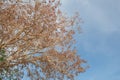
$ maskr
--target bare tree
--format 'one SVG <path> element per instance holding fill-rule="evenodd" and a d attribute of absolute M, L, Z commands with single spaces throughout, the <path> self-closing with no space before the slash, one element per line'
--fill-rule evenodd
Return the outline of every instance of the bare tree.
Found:
<path fill-rule="evenodd" d="M 27 2 L 27 3 L 21 0 L 5 0 L 0 2 L 0 75 L 1 79 L 5 79 L 9 78 L 9 80 L 12 76 L 12 79 L 20 79 L 24 76 L 26 76 L 33 80 L 44 80 L 59 79 L 57 80 L 69 79 L 73 80 L 76 75 L 84 71 L 84 68 L 80 65 L 85 62 L 84 60 L 80 59 L 80 57 L 76 54 L 76 50 L 72 48 L 72 44 L 73 45 L 75 41 L 73 38 L 73 34 L 78 30 L 79 26 L 79 17 L 76 13 L 76 15 L 72 17 L 68 17 L 63 14 L 63 13 L 59 8 L 60 4 L 60 0 L 41 0 L 39 1 L 31 0 L 31 2 Z"/>

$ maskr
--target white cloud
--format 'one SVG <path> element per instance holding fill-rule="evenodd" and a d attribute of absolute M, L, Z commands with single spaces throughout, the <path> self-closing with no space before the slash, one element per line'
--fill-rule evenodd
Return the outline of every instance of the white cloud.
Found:
<path fill-rule="evenodd" d="M 83 10 L 85 14 L 85 15 L 89 17 L 85 19 L 87 19 L 92 20 L 90 21 L 95 22 L 91 24 L 98 24 L 99 26 L 100 27 L 96 26 L 96 28 L 94 25 L 94 29 L 95 28 L 101 32 L 104 33 L 111 33 L 116 31 L 120 31 L 120 29 L 118 29 L 118 27 L 113 23 L 111 19 L 108 15 L 108 12 L 104 11 L 106 10 L 100 7 L 103 5 L 99 6 L 96 6 L 98 5 L 90 0 L 76 0 L 76 1 L 79 5 L 80 9 L 82 6 L 81 12 L 81 14 Z M 107 6 L 109 6 L 108 4 Z"/>

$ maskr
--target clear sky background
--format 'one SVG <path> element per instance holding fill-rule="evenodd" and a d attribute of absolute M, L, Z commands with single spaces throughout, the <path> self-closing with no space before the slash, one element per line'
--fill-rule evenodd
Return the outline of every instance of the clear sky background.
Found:
<path fill-rule="evenodd" d="M 84 22 L 85 23 L 81 24 L 82 32 L 79 36 L 78 33 L 75 37 L 77 40 L 77 44 L 76 44 L 78 52 L 81 56 L 83 59 L 87 60 L 89 65 L 90 65 L 90 68 L 86 70 L 86 72 L 79 75 L 75 80 L 120 80 L 120 0 L 62 0 L 62 10 L 70 15 L 75 14 L 73 13 L 77 11 L 79 12 L 81 17 Z"/>

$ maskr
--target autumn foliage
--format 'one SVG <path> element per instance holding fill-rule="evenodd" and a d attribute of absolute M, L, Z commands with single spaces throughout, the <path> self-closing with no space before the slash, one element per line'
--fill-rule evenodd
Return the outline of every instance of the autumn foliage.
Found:
<path fill-rule="evenodd" d="M 77 31 L 79 27 L 79 17 L 76 13 L 76 15 L 72 17 L 68 17 L 63 14 L 63 12 L 59 9 L 60 3 L 61 5 L 60 0 L 30 0 L 30 2 L 26 2 L 25 0 L 1 0 L 0 3 L 0 79 L 4 79 L 6 80 L 7 78 L 20 79 L 20 80 L 24 77 L 27 77 L 32 80 L 52 80 L 50 79 L 61 80 L 68 79 L 73 80 L 75 76 L 84 71 L 84 68 L 80 65 L 86 61 L 80 59 L 80 57 L 76 54 L 76 50 L 72 47 L 75 41 L 73 38 L 73 33 L 74 35 L 76 30 Z"/>

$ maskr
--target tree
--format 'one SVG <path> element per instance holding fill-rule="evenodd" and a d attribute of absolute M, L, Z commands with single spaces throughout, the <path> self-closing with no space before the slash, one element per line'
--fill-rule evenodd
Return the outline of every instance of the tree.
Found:
<path fill-rule="evenodd" d="M 80 57 L 76 54 L 76 50 L 72 47 L 75 41 L 73 37 L 73 36 L 79 27 L 79 17 L 76 13 L 76 15 L 72 17 L 68 17 L 63 14 L 59 7 L 60 5 L 60 0 L 31 0 L 31 2 L 25 2 L 25 0 L 1 0 L 0 3 L 0 75 L 1 79 L 20 79 L 24 76 L 26 76 L 33 80 L 44 80 L 59 79 L 57 80 L 69 79 L 73 80 L 75 76 L 82 72 L 84 72 L 84 68 L 80 66 L 82 65 L 81 64 L 85 62 L 84 60 L 80 59 Z"/>

